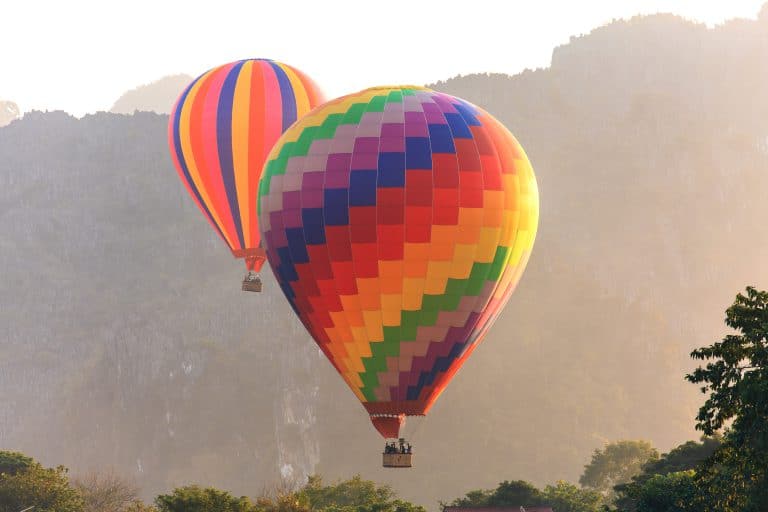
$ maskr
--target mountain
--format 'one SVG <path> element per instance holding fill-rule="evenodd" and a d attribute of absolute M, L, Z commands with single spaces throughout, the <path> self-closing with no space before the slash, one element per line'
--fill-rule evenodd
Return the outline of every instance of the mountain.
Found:
<path fill-rule="evenodd" d="M 4 101 L 0 100 L 0 127 L 6 126 L 11 122 L 19 118 L 20 116 L 20 112 L 18 107 L 16 103 L 9 101 Z"/>
<path fill-rule="evenodd" d="M 151 83 L 139 86 L 123 94 L 114 104 L 110 110 L 111 113 L 131 114 L 137 111 L 151 112 L 169 114 L 176 100 L 186 86 L 192 81 L 192 77 L 184 74 L 177 74 L 164 77 Z"/>
<path fill-rule="evenodd" d="M 688 352 L 723 336 L 723 311 L 747 284 L 768 288 L 768 244 L 760 220 L 768 216 L 768 95 L 768 19 L 733 21 L 712 29 L 673 16 L 658 15 L 611 23 L 554 50 L 551 67 L 517 74 L 460 76 L 432 86 L 486 107 L 517 135 L 535 167 L 541 192 L 540 232 L 526 275 L 493 329 L 426 418 L 410 422 L 417 467 L 406 473 L 379 468 L 381 443 L 364 412 L 296 320 L 267 270 L 263 295 L 240 293 L 241 264 L 232 260 L 179 183 L 164 144 L 168 116 L 147 112 L 126 116 L 103 113 L 76 119 L 60 112 L 31 113 L 0 130 L 0 446 L 24 451 L 48 464 L 67 464 L 75 472 L 110 466 L 137 478 L 146 497 L 190 481 L 219 486 L 240 494 L 256 494 L 268 485 L 318 472 L 330 479 L 355 474 L 392 484 L 405 498 L 433 507 L 476 487 L 493 487 L 501 480 L 528 479 L 540 485 L 562 479 L 576 481 L 593 450 L 608 440 L 646 438 L 663 451 L 694 437 L 694 415 L 703 398 L 682 376 L 694 367 Z"/>

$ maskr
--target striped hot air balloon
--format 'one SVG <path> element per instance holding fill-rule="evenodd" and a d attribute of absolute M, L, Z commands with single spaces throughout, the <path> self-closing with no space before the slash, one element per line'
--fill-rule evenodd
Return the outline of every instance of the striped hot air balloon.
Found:
<path fill-rule="evenodd" d="M 310 334 L 369 413 L 375 427 L 385 438 L 397 438 L 405 415 L 425 415 L 493 323 L 521 277 L 532 249 L 538 224 L 538 188 L 531 164 L 514 136 L 490 114 L 461 99 L 419 86 L 373 88 L 328 102 L 300 120 L 281 137 L 268 158 L 259 191 L 259 222 L 269 262 L 283 291 Z"/>
<path fill-rule="evenodd" d="M 211 69 L 192 82 L 181 94 L 169 118 L 169 146 L 174 164 L 189 193 L 208 220 L 236 257 L 245 259 L 248 270 L 258 272 L 264 261 L 264 252 L 261 247 L 256 210 L 258 184 L 267 155 L 281 134 L 299 118 L 323 101 L 319 89 L 305 74 L 287 64 L 265 59 L 250 59 L 230 63 Z M 244 290 L 249 281 L 243 282 Z"/>

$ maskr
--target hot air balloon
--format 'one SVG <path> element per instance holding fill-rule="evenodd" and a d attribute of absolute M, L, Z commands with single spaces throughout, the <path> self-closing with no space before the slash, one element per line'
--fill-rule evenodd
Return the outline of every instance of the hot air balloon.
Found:
<path fill-rule="evenodd" d="M 257 273 L 263 264 L 266 255 L 261 247 L 256 211 L 258 183 L 267 155 L 278 138 L 294 121 L 322 102 L 320 90 L 306 75 L 291 66 L 267 59 L 252 59 L 234 62 L 211 69 L 189 84 L 177 101 L 170 116 L 169 127 L 170 152 L 177 171 L 189 193 L 210 223 L 237 258 L 244 258 L 248 272 L 242 286 L 243 291 L 261 291 L 261 282 Z"/>
<path fill-rule="evenodd" d="M 287 299 L 312 337 L 366 409 L 376 429 L 387 439 L 398 438 L 406 415 L 425 415 L 494 322 L 513 291 L 529 259 L 538 225 L 538 188 L 530 162 L 514 136 L 490 114 L 462 99 L 419 86 L 372 88 L 328 102 L 312 111 L 283 134 L 269 155 L 259 190 L 259 223 L 270 265 Z M 386 461 L 385 465 L 410 466 L 410 462 Z M 387 443 L 388 451 L 399 456 L 402 451 Z"/>

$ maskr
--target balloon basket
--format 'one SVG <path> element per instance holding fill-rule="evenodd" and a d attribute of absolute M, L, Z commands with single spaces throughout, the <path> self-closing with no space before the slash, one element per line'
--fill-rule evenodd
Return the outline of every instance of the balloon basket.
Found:
<path fill-rule="evenodd" d="M 383 467 L 388 468 L 412 468 L 412 454 L 388 453 L 383 453 Z"/>
<path fill-rule="evenodd" d="M 383 467 L 388 468 L 408 468 L 412 467 L 412 446 L 401 437 L 399 440 L 399 447 L 395 442 L 387 443 L 385 445 L 385 450 L 383 454 Z"/>
<path fill-rule="evenodd" d="M 243 280 L 242 285 L 242 291 L 255 292 L 262 292 L 262 283 L 260 277 L 256 274 L 250 271 Z"/>

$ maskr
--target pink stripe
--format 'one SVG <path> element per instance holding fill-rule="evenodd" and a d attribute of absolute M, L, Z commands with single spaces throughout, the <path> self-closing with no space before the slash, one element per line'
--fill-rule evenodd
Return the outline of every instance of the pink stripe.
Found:
<path fill-rule="evenodd" d="M 229 203 L 226 194 L 219 161 L 219 153 L 216 134 L 216 118 L 221 90 L 225 79 L 234 63 L 222 67 L 213 73 L 209 78 L 210 86 L 204 99 L 201 125 L 203 147 L 204 164 L 200 169 L 201 174 L 205 173 L 212 205 L 216 210 L 222 225 L 222 229 L 231 241 L 233 250 L 240 249 L 238 236 L 235 227 Z"/>

